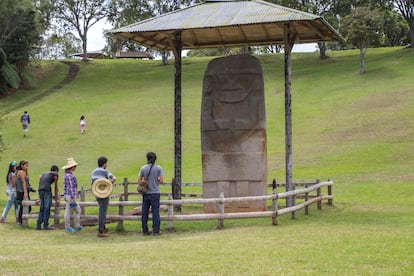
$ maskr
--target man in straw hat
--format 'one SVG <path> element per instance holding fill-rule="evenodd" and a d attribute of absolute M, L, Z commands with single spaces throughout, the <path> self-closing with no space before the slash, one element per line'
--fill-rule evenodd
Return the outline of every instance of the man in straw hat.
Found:
<path fill-rule="evenodd" d="M 95 192 L 96 199 L 99 205 L 98 228 L 98 232 L 97 237 L 108 237 L 108 228 L 105 227 L 106 221 L 106 216 L 109 203 L 109 198 L 111 187 L 106 187 L 108 188 L 98 193 L 98 191 Z M 116 177 L 112 173 L 106 169 L 108 160 L 105 156 L 99 157 L 97 162 L 99 167 L 92 171 L 91 178 L 91 182 L 93 185 L 95 181 L 99 181 L 101 179 L 106 179 L 110 181 L 109 186 L 116 181 Z"/>
<path fill-rule="evenodd" d="M 67 158 L 67 164 L 61 168 L 65 170 L 64 181 L 64 196 L 66 203 L 64 218 L 65 226 L 66 231 L 71 233 L 79 231 L 83 228 L 80 224 L 80 219 L 81 209 L 79 205 L 76 201 L 78 197 L 78 185 L 76 177 L 74 176 L 74 172 L 79 164 L 72 158 Z M 70 221 L 72 212 L 74 215 L 74 228 L 71 227 Z"/>

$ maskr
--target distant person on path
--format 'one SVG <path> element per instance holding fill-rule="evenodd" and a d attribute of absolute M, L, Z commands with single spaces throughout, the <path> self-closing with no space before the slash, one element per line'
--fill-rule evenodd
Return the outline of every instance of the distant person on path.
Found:
<path fill-rule="evenodd" d="M 79 205 L 76 201 L 78 197 L 78 185 L 77 180 L 74 174 L 74 172 L 79 164 L 72 158 L 67 158 L 67 164 L 61 168 L 65 170 L 64 181 L 63 186 L 64 184 L 64 198 L 66 202 L 64 217 L 65 228 L 67 232 L 72 232 L 70 233 L 76 232 L 82 230 L 82 226 L 80 224 L 80 219 L 81 209 Z M 74 215 L 74 228 L 71 227 L 71 216 L 72 212 Z"/>
<path fill-rule="evenodd" d="M 83 114 L 80 118 L 80 130 L 81 134 L 84 134 L 86 131 L 86 120 L 84 115 Z"/>
<path fill-rule="evenodd" d="M 109 203 L 109 194 L 106 198 L 95 197 L 99 205 L 98 228 L 98 232 L 97 237 L 108 237 L 109 235 L 107 234 L 108 230 L 105 225 L 106 223 L 106 218 L 107 210 Z M 110 180 L 113 184 L 116 180 L 116 177 L 112 173 L 106 169 L 108 160 L 106 157 L 102 156 L 97 160 L 98 166 L 92 173 L 91 176 L 91 184 L 93 184 L 96 180 L 100 178 L 104 178 Z"/>
<path fill-rule="evenodd" d="M 23 113 L 20 118 L 20 122 L 21 122 L 24 133 L 24 138 L 26 135 L 26 134 L 29 130 L 30 120 L 30 116 L 27 111 L 24 111 L 24 115 Z"/>
<path fill-rule="evenodd" d="M 52 191 L 51 187 L 54 182 L 54 186 L 55 200 L 56 204 L 59 204 L 58 181 L 58 174 L 59 168 L 54 164 L 49 171 L 44 173 L 40 177 L 39 182 L 39 186 L 38 190 L 40 203 L 40 208 L 38 216 L 36 230 L 42 230 L 42 222 L 43 224 L 43 230 L 55 230 L 49 224 L 50 211 L 52 203 Z"/>
<path fill-rule="evenodd" d="M 141 179 L 145 177 L 148 182 L 148 190 L 146 194 L 143 194 L 142 205 L 142 232 L 144 236 L 153 234 L 152 235 L 156 236 L 161 234 L 160 227 L 160 215 L 159 211 L 160 205 L 160 193 L 159 184 L 163 184 L 164 180 L 164 175 L 161 166 L 155 164 L 157 157 L 154 152 L 148 152 L 146 156 L 147 160 L 147 164 L 143 165 L 140 170 L 138 176 L 138 184 Z M 152 225 L 153 229 L 151 233 L 148 228 L 148 222 L 149 212 L 150 206 L 152 211 Z"/>
<path fill-rule="evenodd" d="M 18 213 L 17 226 L 20 227 L 22 226 L 22 220 L 23 208 L 22 201 L 28 199 L 29 199 L 29 192 L 30 188 L 28 171 L 29 163 L 27 160 L 21 160 L 17 168 L 16 181 L 16 200 L 18 204 Z"/>
<path fill-rule="evenodd" d="M 17 222 L 18 212 L 18 206 L 16 200 L 16 171 L 17 163 L 16 161 L 12 161 L 9 165 L 8 171 L 6 175 L 6 178 L 7 188 L 6 192 L 8 196 L 8 200 L 2 214 L 1 218 L 0 223 L 7 223 L 6 218 L 10 209 L 13 204 L 14 206 L 14 212 Z"/>

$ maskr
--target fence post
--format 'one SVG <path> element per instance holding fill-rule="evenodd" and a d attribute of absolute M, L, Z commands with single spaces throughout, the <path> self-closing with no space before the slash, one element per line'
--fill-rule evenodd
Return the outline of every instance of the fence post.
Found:
<path fill-rule="evenodd" d="M 168 204 L 168 230 L 172 230 L 173 228 L 173 216 L 174 208 L 174 204 Z M 172 196 L 170 195 L 168 195 L 168 200 L 173 200 Z"/>
<path fill-rule="evenodd" d="M 173 199 L 181 200 L 181 188 L 179 184 L 176 180 L 175 178 L 172 178 L 171 184 L 172 188 L 172 195 Z M 177 212 L 181 212 L 181 205 L 174 205 L 174 210 Z"/>
<path fill-rule="evenodd" d="M 290 206 L 295 206 L 296 204 L 296 195 L 292 195 L 294 196 L 291 196 L 291 201 L 292 205 Z M 291 219 L 295 219 L 296 217 L 296 211 L 292 211 L 291 214 Z M 295 191 L 296 189 L 296 185 L 293 184 L 292 187 L 292 191 Z"/>
<path fill-rule="evenodd" d="M 81 202 L 85 202 L 85 198 L 86 192 L 83 185 L 82 186 L 80 196 L 80 200 Z M 83 206 L 81 206 L 81 215 L 85 215 L 85 207 Z"/>
<path fill-rule="evenodd" d="M 25 216 L 24 215 L 28 215 L 29 213 L 29 208 L 31 207 L 28 207 L 30 206 L 23 204 L 29 200 L 27 199 L 23 199 L 22 202 L 23 214 L 22 222 L 22 226 L 26 227 L 27 225 L 28 227 L 28 219 L 23 217 Z"/>
<path fill-rule="evenodd" d="M 273 179 L 272 186 L 272 192 L 275 196 L 272 200 L 272 209 L 273 213 L 272 218 L 272 225 L 277 225 L 277 219 L 278 201 L 277 188 L 276 181 L 277 180 Z"/>
<path fill-rule="evenodd" d="M 118 220 L 117 231 L 120 232 L 124 231 L 123 219 Z M 119 206 L 119 210 L 118 214 L 121 216 L 125 215 L 124 214 L 124 206 L 122 205 Z M 120 202 L 123 202 L 124 200 L 124 195 L 121 195 L 119 199 Z"/>
<path fill-rule="evenodd" d="M 222 229 L 224 226 L 224 200 L 221 200 L 218 204 L 218 212 L 221 216 L 222 214 L 221 218 L 218 219 L 218 224 L 217 228 L 220 229 Z M 219 197 L 220 199 L 224 199 L 224 194 L 222 191 L 219 195 Z"/>
<path fill-rule="evenodd" d="M 54 218 L 54 225 L 59 225 L 60 221 L 59 217 L 60 215 L 60 201 L 58 204 L 55 200 Z"/>
<path fill-rule="evenodd" d="M 309 211 L 309 207 L 307 204 L 305 207 L 305 215 L 308 215 Z M 309 199 L 309 192 L 306 192 L 305 195 L 305 201 L 306 203 Z M 304 187 L 306 188 L 304 189 L 308 188 L 308 183 L 305 183 Z"/>
<path fill-rule="evenodd" d="M 332 185 L 329 185 L 328 188 L 328 195 L 332 196 Z M 333 205 L 333 199 L 328 199 L 328 203 L 326 204 Z M 330 179 L 328 179 L 328 182 L 330 182 Z"/>
<path fill-rule="evenodd" d="M 123 182 L 124 188 L 124 200 L 127 201 L 128 201 L 128 187 L 129 189 L 128 184 L 128 178 L 124 178 L 124 184 Z"/>
<path fill-rule="evenodd" d="M 322 201 L 320 200 L 318 200 L 317 205 L 318 210 L 321 210 L 322 208 Z M 317 190 L 317 197 L 320 197 L 321 195 L 321 190 L 320 186 Z M 320 182 L 318 179 L 317 181 L 318 185 Z"/>

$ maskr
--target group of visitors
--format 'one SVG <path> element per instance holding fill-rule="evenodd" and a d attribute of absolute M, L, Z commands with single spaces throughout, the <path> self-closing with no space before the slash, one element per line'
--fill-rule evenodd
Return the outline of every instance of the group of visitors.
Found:
<path fill-rule="evenodd" d="M 142 233 L 144 236 L 151 235 L 157 236 L 161 234 L 159 209 L 160 205 L 160 193 L 159 184 L 163 184 L 164 178 L 162 167 L 155 164 L 157 157 L 153 151 L 146 154 L 147 163 L 141 167 L 138 176 L 138 184 L 143 177 L 148 181 L 148 191 L 143 195 L 142 202 Z M 22 201 L 30 198 L 29 192 L 36 192 L 31 186 L 28 172 L 29 162 L 26 160 L 21 160 L 18 165 L 16 161 L 10 162 L 6 178 L 8 200 L 1 217 L 0 223 L 8 223 L 6 218 L 10 209 L 13 205 L 17 224 L 20 228 L 22 225 L 22 220 L 23 210 Z M 65 230 L 70 233 L 74 233 L 83 229 L 80 221 L 81 209 L 77 201 L 79 196 L 77 179 L 74 173 L 79 164 L 72 158 L 68 158 L 65 165 L 61 168 L 64 170 L 63 186 L 64 190 L 63 196 L 66 203 L 64 217 Z M 59 169 L 56 165 L 52 165 L 49 171 L 45 172 L 40 176 L 39 181 L 38 191 L 40 207 L 36 226 L 36 230 L 55 230 L 49 225 L 50 211 L 53 199 L 52 186 L 54 184 L 54 198 L 57 205 L 60 203 L 60 196 L 58 187 Z M 96 199 L 99 205 L 98 226 L 97 237 L 108 237 L 108 229 L 106 226 L 106 216 L 109 203 L 109 194 L 103 198 L 96 196 Z M 107 169 L 108 161 L 106 157 L 102 156 L 97 159 L 98 167 L 91 172 L 91 185 L 97 180 L 103 178 L 110 181 L 111 185 L 116 181 L 116 177 Z M 152 230 L 149 229 L 148 224 L 149 213 L 150 207 L 152 214 Z M 73 225 L 71 225 L 71 217 L 73 217 Z"/>

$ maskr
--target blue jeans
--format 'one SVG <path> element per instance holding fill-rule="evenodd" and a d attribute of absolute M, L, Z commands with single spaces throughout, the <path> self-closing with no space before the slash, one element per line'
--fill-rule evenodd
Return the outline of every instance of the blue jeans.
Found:
<path fill-rule="evenodd" d="M 1 218 L 5 220 L 7 216 L 9 211 L 11 209 L 12 203 L 14 206 L 14 210 L 15 216 L 17 219 L 18 213 L 18 205 L 16 201 L 15 202 L 16 196 L 16 191 L 12 189 L 7 188 L 8 202 L 7 200 L 6 206 L 3 211 Z"/>
<path fill-rule="evenodd" d="M 43 190 L 39 190 L 40 208 L 38 216 L 37 225 L 38 226 L 39 226 L 43 223 L 46 228 L 49 224 L 50 210 L 52 203 L 52 193 L 51 191 Z"/>
<path fill-rule="evenodd" d="M 142 209 L 142 232 L 147 234 L 148 230 L 149 232 L 148 225 L 149 210 L 151 206 L 152 212 L 152 221 L 153 233 L 158 233 L 160 230 L 160 215 L 159 211 L 160 203 L 160 194 L 158 193 L 156 194 L 144 194 L 143 196 Z"/>
<path fill-rule="evenodd" d="M 96 198 L 97 201 L 99 205 L 98 225 L 98 231 L 99 233 L 103 233 L 105 228 L 106 220 L 106 216 L 109 203 L 109 197 L 105 198 Z"/>

